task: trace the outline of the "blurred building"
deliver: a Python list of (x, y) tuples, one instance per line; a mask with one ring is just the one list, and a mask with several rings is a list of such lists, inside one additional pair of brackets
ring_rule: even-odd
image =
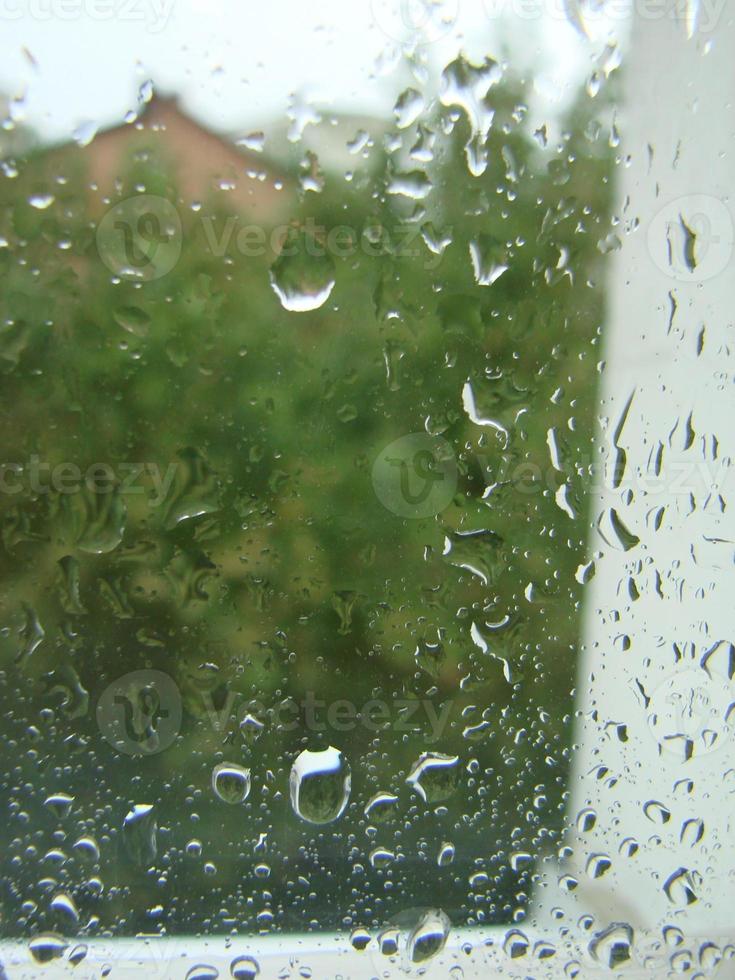
[(79, 167), (93, 196), (104, 204), (126, 186), (137, 165), (157, 166), (164, 179), (174, 184), (182, 203), (186, 207), (196, 202), (237, 212), (250, 221), (271, 225), (289, 220), (293, 205), (293, 183), (279, 165), (263, 153), (237, 144), (226, 136), (215, 133), (187, 114), (175, 98), (154, 96), (134, 118), (108, 129), (77, 136), (78, 140), (42, 149), (44, 171), (68, 176), (69, 166), (79, 175)]

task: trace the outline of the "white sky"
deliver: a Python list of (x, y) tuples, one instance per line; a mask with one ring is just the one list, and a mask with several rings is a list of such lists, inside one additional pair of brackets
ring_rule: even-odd
[[(0, 63), (0, 91), (14, 99), (14, 117), (31, 125), (46, 138), (65, 139), (81, 124), (90, 122), (102, 127), (120, 122), (127, 111), (136, 108), (138, 88), (150, 77), (160, 92), (179, 95), (186, 109), (216, 129), (244, 132), (270, 119), (283, 119), (292, 92), (315, 98), (321, 106), (355, 112), (390, 111), (399, 81), (410, 77), (405, 61), (390, 56), (399, 46), (401, 6), (416, 15), (430, 0), (91, 0), (0, 0), (0, 32), (4, 43)], [(552, 103), (570, 92), (570, 81), (590, 70), (593, 47), (563, 16), (522, 18), (512, 8), (516, 0), (433, 0), (455, 22), (442, 28), (444, 35), (423, 47), (431, 73), (437, 73), (461, 49), (473, 58), (501, 54), (501, 42), (511, 40), (514, 63), (533, 65), (543, 93)], [(497, 9), (505, 3), (505, 16), (497, 17)]]

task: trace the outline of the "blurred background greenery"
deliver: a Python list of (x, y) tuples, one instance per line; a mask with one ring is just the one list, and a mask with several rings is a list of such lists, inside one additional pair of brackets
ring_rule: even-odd
[[(471, 125), (462, 111), (438, 104), (410, 132), (433, 149), (410, 160), (390, 120), (360, 121), (370, 138), (345, 171), (302, 152), (262, 159), (283, 182), (295, 242), (346, 225), (357, 243), (346, 258), (333, 254), (335, 288), (322, 308), (300, 313), (284, 310), (269, 280), (275, 254), (243, 255), (233, 238), (219, 256), (206, 232), (237, 212), (223, 193), (203, 193), (194, 208), (145, 125), (131, 138), (107, 207), (141, 192), (164, 197), (182, 220), (182, 255), (170, 273), (146, 282), (113, 275), (98, 253), (95, 233), (104, 209), (90, 192), (86, 148), (35, 149), (6, 158), (1, 188), (0, 431), (4, 464), (108, 464), (117, 474), (131, 461), (176, 474), (162, 502), (148, 476), (143, 494), (106, 491), (0, 493), (2, 523), (0, 614), (4, 713), (3, 932), (29, 935), (44, 929), (111, 933), (374, 927), (415, 905), (440, 904), (455, 923), (521, 921), (542, 863), (561, 846), (582, 584), (577, 569), (587, 561), (585, 467), (589, 466), (603, 307), (601, 268), (608, 245), (613, 149), (605, 97), (580, 90), (555, 142), (529, 124), (529, 85), (507, 71), (485, 98), (494, 113), (484, 174), (470, 174), (465, 153)], [(171, 749), (148, 758), (120, 756), (98, 731), (94, 707), (108, 683), (142, 667), (172, 676), (185, 699), (181, 734)], [(372, 481), (372, 464), (386, 446), (411, 433), (429, 433), (450, 443), (459, 469), (456, 495), (442, 513), (418, 520), (399, 516), (380, 503)], [(305, 720), (288, 732), (261, 716), (262, 728), (213, 725), (211, 710), (304, 699), (310, 693), (323, 702), (428, 702), (450, 719), (436, 741), (423, 707), (404, 725), (397, 706), (385, 731), (310, 732)], [(336, 823), (316, 828), (300, 820), (289, 803), (288, 775), (299, 751), (339, 747), (352, 770), (351, 805)], [(460, 757), (452, 795), (438, 807), (425, 803), (405, 779), (427, 750)], [(158, 853), (149, 868), (135, 863), (120, 838), (124, 816), (136, 804), (155, 805)], [(211, 769), (222, 760), (251, 768), (253, 790), (244, 805), (227, 806), (211, 792)], [(379, 791), (398, 797), (383, 824), (365, 818), (364, 806)], [(79, 926), (49, 905), (59, 890), (74, 896)], [(86, 862), (73, 843), (86, 834), (98, 841), (100, 859)], [(62, 817), (43, 802), (60, 791), (76, 798)], [(503, 274), (482, 286), (470, 257), (473, 242), (477, 262)], [(469, 382), (478, 416), (495, 424), (473, 423), (462, 396)], [(379, 845), (396, 855), (386, 866), (373, 867), (369, 855)], [(454, 864), (440, 868), (436, 857), (445, 841), (456, 848)], [(415, 190), (395, 194), (397, 179)], [(314, 138), (330, 139), (327, 121)]]

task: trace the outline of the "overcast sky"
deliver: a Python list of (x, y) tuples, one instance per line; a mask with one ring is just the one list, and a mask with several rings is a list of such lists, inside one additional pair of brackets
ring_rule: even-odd
[[(184, 107), (216, 129), (244, 132), (270, 119), (283, 118), (292, 92), (343, 111), (386, 112), (395, 96), (397, 76), (409, 77), (404, 59), (394, 57), (407, 37), (406, 20), (416, 24), (429, 0), (213, 0), (0, 0), (0, 28), (3, 46), (0, 62), (0, 90), (14, 100), (14, 114), (48, 138), (67, 139), (80, 124), (89, 123), (102, 127), (120, 122), (128, 111), (136, 109), (139, 87), (150, 78), (160, 92), (180, 95)], [(431, 74), (439, 71), (459, 49), (474, 57), (501, 52), (501, 44), (510, 40), (514, 50), (513, 61), (533, 65), (541, 91), (552, 101), (564, 98), (572, 83), (589, 71), (593, 46), (563, 16), (521, 17), (512, 11), (517, 0), (445, 0), (433, 14), (422, 36)]]

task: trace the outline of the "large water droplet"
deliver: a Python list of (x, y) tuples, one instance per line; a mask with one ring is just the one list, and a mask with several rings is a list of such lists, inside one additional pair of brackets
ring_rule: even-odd
[(248, 956), (242, 956), (233, 960), (230, 967), (230, 972), (233, 980), (254, 980), (260, 974), (260, 969), (256, 960)]
[(68, 893), (60, 892), (53, 897), (50, 903), (50, 909), (64, 918), (73, 926), (77, 926), (79, 922), (79, 913), (72, 897)]
[(55, 198), (51, 193), (36, 193), (29, 197), (28, 201), (31, 206), (38, 210), (45, 210), (54, 202)]
[(214, 966), (203, 964), (192, 966), (186, 974), (185, 980), (216, 980), (219, 976), (219, 971)]
[(55, 934), (47, 933), (35, 937), (30, 940), (28, 948), (31, 955), (36, 963), (41, 964), (46, 964), (62, 956), (68, 945), (63, 938)]
[(469, 248), (475, 279), (478, 285), (489, 286), (493, 284), (508, 270), (506, 246), (501, 242), (490, 235), (482, 234), (477, 239), (470, 242)]
[(427, 804), (434, 805), (444, 802), (452, 796), (457, 788), (459, 765), (459, 757), (435, 753), (424, 753), (416, 763), (406, 780)]
[(66, 817), (69, 813), (72, 807), (75, 798), (63, 792), (59, 792), (51, 795), (44, 800), (44, 805), (51, 810), (54, 815), (60, 819)]
[(88, 946), (82, 943), (75, 946), (68, 955), (68, 961), (74, 966), (76, 966), (84, 960), (88, 954)]
[(608, 928), (594, 937), (589, 946), (590, 955), (598, 962), (602, 963), (606, 968), (613, 969), (627, 962), (631, 957), (631, 948), (633, 944), (634, 936), (633, 929), (625, 923), (614, 923)]
[(250, 770), (236, 764), (226, 763), (221, 763), (214, 768), (212, 775), (212, 786), (215, 793), (223, 802), (233, 805), (242, 803), (248, 798), (251, 787)]
[(290, 228), (283, 243), (280, 254), (271, 267), (270, 274), (271, 284), (284, 309), (294, 312), (306, 312), (318, 309), (328, 300), (336, 281), (334, 262), (324, 247), (312, 235), (300, 229)]
[(512, 929), (506, 935), (503, 944), (503, 949), (506, 955), (512, 959), (518, 959), (524, 957), (527, 953), (530, 945), (527, 936), (521, 931), (517, 929)]
[(481, 176), (487, 168), (487, 151), (485, 143), (494, 117), (494, 109), (489, 105), (488, 94), (491, 87), (500, 80), (502, 73), (499, 64), (489, 57), (480, 65), (471, 64), (463, 55), (460, 55), (444, 69), (441, 80), (441, 103), (447, 107), (458, 106), (465, 112), (471, 128), (471, 134), (465, 148), (469, 172), (474, 176)]
[(364, 809), (365, 816), (372, 822), (378, 823), (382, 823), (386, 821), (395, 813), (398, 802), (398, 797), (392, 794), (385, 792), (379, 792), (372, 797), (366, 805)]
[(364, 951), (370, 943), (371, 939), (370, 933), (365, 929), (361, 927), (357, 927), (351, 932), (350, 941), (353, 948), (359, 952)]
[(408, 935), (406, 951), (408, 960), (413, 964), (423, 963), (437, 955), (445, 946), (451, 927), (451, 923), (447, 915), (442, 910), (428, 910), (421, 918)]
[(339, 750), (330, 747), (322, 751), (303, 751), (294, 762), (290, 777), (290, 793), (292, 806), (296, 814), (307, 822), (319, 825), (328, 824), (338, 819), (344, 812), (349, 801), (351, 788), (351, 775), (349, 766)]
[(668, 899), (676, 906), (682, 908), (695, 903), (698, 899), (696, 892), (698, 875), (685, 868), (680, 868), (669, 876), (664, 884), (663, 889)]
[(419, 117), (424, 107), (424, 99), (421, 93), (413, 88), (407, 88), (399, 97), (395, 105), (394, 111), (396, 118), (398, 128), (402, 129), (410, 127)]
[(135, 863), (142, 867), (148, 867), (154, 862), (157, 852), (157, 826), (153, 806), (146, 804), (134, 805), (132, 810), (125, 816), (123, 824), (123, 838), (127, 852)]
[(664, 825), (670, 821), (671, 814), (668, 808), (663, 803), (653, 800), (647, 802), (643, 807), (646, 817), (652, 822), (660, 825)]

